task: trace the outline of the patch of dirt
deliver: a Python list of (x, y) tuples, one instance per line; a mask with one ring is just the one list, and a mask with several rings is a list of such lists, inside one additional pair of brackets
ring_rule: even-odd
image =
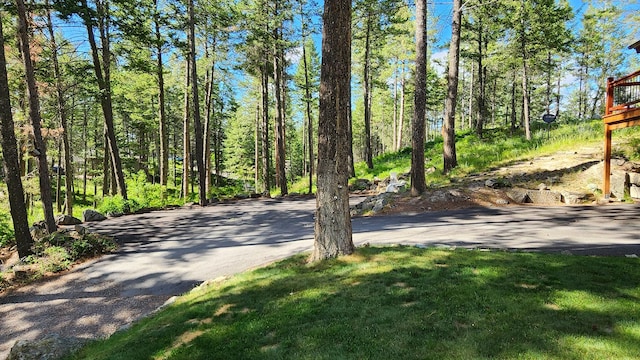
[[(507, 190), (511, 188), (538, 190), (542, 187), (557, 193), (575, 193), (587, 195), (589, 199), (586, 203), (590, 204), (600, 196), (598, 192), (602, 185), (603, 163), (603, 155), (602, 148), (594, 147), (586, 147), (574, 150), (559, 152), (552, 155), (538, 157), (528, 160), (514, 162), (483, 173), (473, 174), (464, 179), (445, 187), (434, 189), (428, 189), (426, 193), (419, 197), (412, 197), (408, 192), (391, 195), (387, 206), (375, 215), (383, 215), (459, 209), (473, 207), (492, 207), (520, 205), (507, 195)], [(611, 170), (637, 168), (636, 164), (630, 163), (622, 159), (613, 159)], [(487, 180), (495, 182), (495, 188), (486, 187)]]

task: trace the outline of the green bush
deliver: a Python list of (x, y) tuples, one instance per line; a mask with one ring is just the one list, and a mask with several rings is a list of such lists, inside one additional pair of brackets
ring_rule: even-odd
[(15, 236), (11, 221), (9, 214), (5, 213), (0, 213), (0, 247), (3, 247), (13, 245), (15, 242)]

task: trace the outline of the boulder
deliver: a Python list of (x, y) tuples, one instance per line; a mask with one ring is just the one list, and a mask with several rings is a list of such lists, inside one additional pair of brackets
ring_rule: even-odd
[(57, 334), (52, 334), (42, 339), (30, 341), (22, 340), (17, 341), (11, 349), (10, 353), (6, 360), (55, 360), (64, 358), (79, 349), (87, 343), (90, 339), (76, 338), (64, 338)]
[(629, 178), (626, 172), (622, 171), (612, 171), (610, 178), (610, 190), (612, 195), (617, 198), (621, 199), (625, 197), (625, 195), (629, 194), (629, 188), (628, 186), (629, 182)]
[(513, 202), (521, 204), (524, 203), (531, 203), (531, 200), (528, 195), (528, 190), (523, 189), (519, 188), (513, 188), (506, 190), (506, 194)]
[(574, 192), (566, 191), (561, 193), (562, 197), (562, 201), (566, 204), (570, 205), (574, 205), (583, 204), (591, 200), (591, 198), (590, 194), (578, 192)]
[(55, 219), (57, 225), (74, 225), (81, 224), (82, 222), (83, 221), (72, 216), (61, 214), (62, 215), (58, 215)]
[(98, 221), (102, 221), (108, 219), (104, 215), (95, 210), (89, 209), (83, 211), (83, 221), (86, 222)]
[(633, 185), (640, 186), (640, 173), (634, 172), (630, 172), (628, 173), (629, 179), (629, 184)]
[(640, 186), (638, 186), (634, 184), (633, 183), (630, 187), (630, 197), (634, 198), (635, 199), (640, 199)]

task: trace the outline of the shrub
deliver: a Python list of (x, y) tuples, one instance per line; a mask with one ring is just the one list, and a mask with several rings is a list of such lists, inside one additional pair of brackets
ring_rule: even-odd
[(6, 213), (0, 213), (0, 247), (3, 247), (13, 245), (15, 242), (15, 236), (14, 231), (12, 227), (11, 220), (10, 216)]

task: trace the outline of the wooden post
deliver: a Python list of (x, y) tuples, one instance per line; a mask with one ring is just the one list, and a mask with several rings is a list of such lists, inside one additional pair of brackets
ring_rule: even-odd
[(612, 112), (612, 108), (614, 104), (614, 85), (613, 87), (614, 78), (610, 76), (607, 80), (607, 87), (606, 100), (605, 115), (610, 115)]
[(611, 163), (610, 165), (611, 159), (611, 151), (612, 131), (607, 123), (605, 125), (605, 138), (604, 161), (604, 178), (603, 193), (606, 199), (610, 199), (610, 179)]

